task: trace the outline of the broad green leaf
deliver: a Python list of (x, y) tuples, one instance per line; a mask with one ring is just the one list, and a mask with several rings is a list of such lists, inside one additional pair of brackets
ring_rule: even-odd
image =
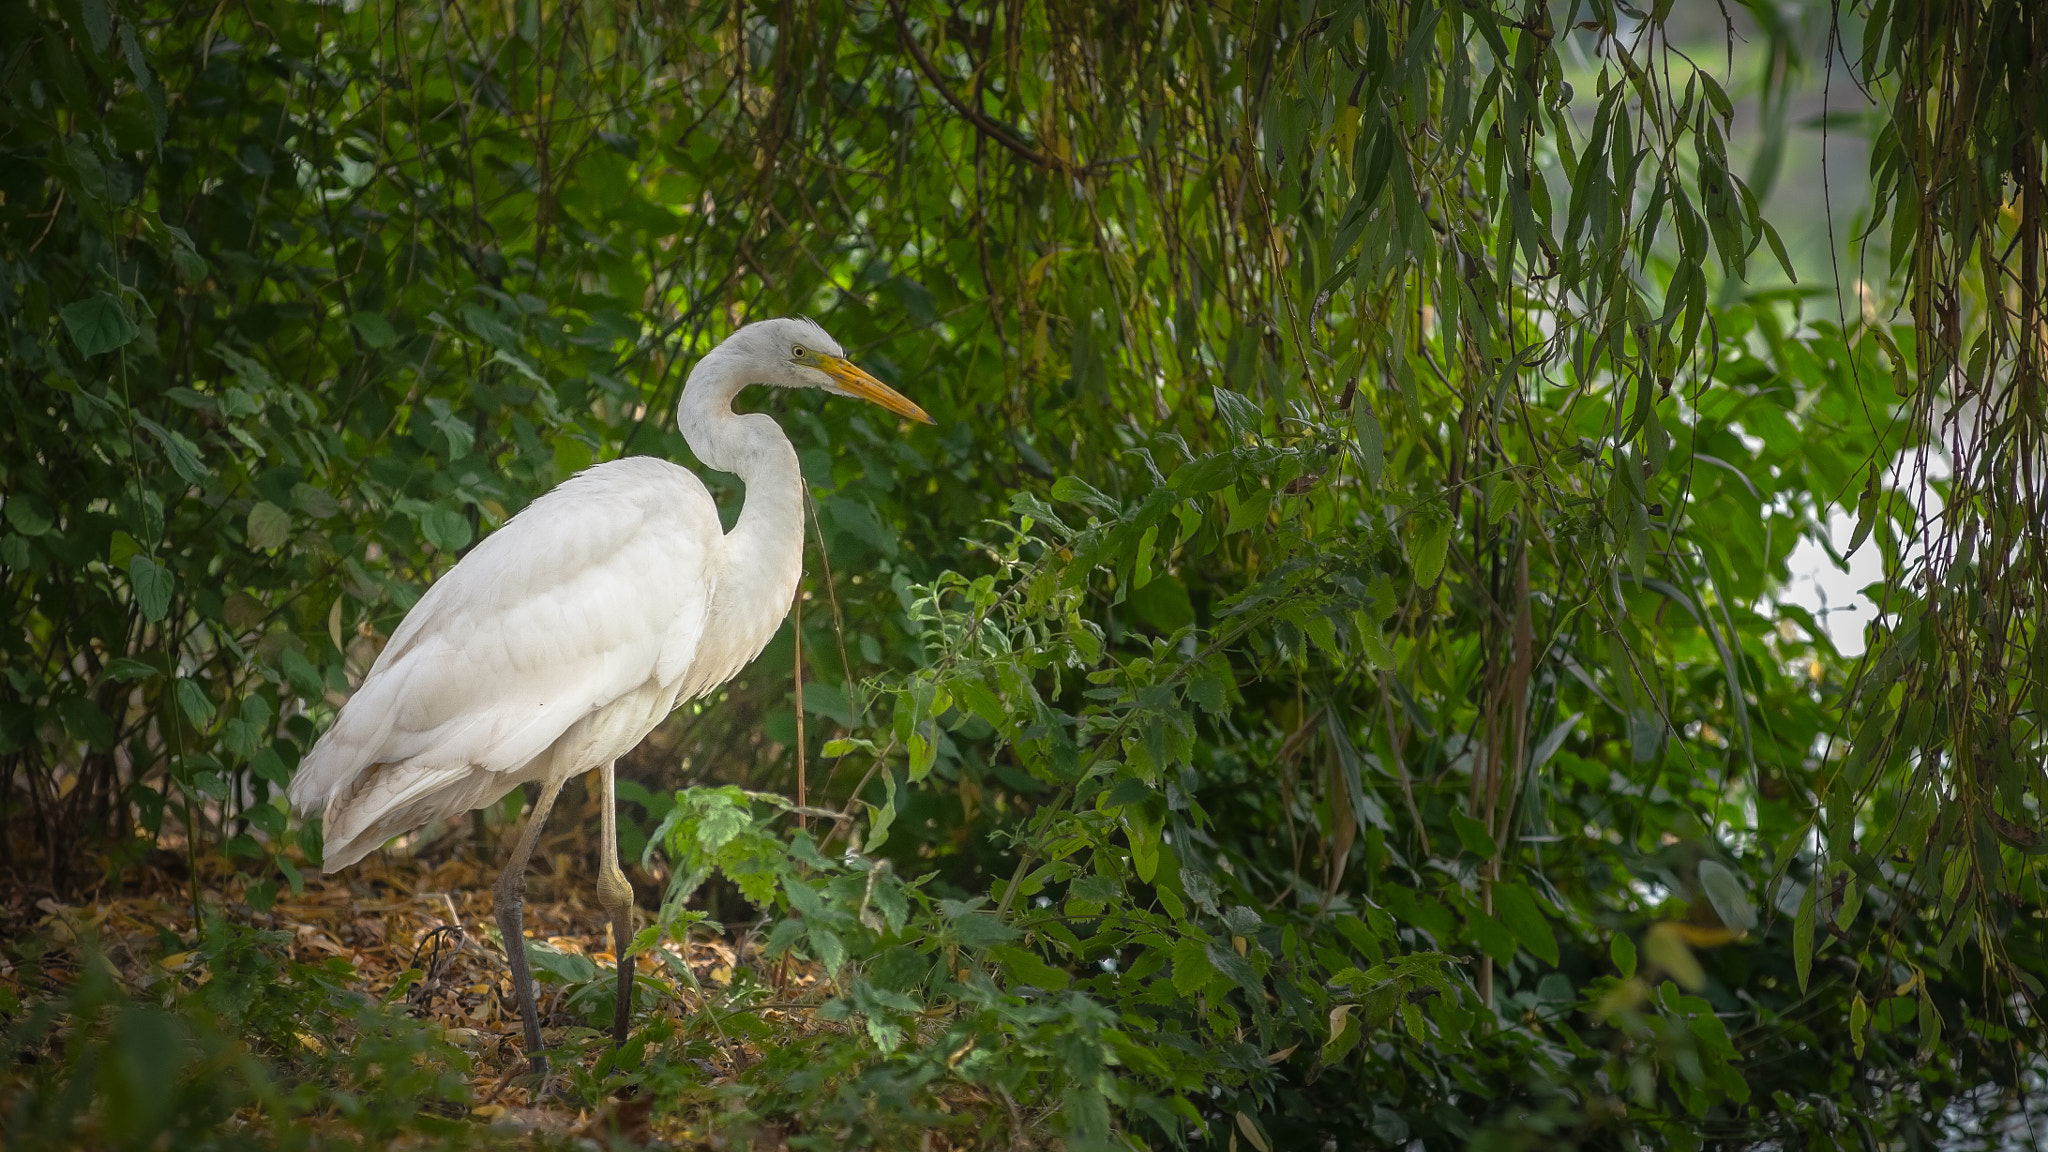
[(154, 623), (162, 621), (167, 615), (174, 588), (174, 578), (168, 569), (139, 553), (130, 558), (127, 568), (136, 603), (145, 620)]
[(290, 516), (282, 509), (266, 501), (259, 501), (252, 507), (247, 520), (247, 541), (252, 548), (265, 551), (275, 549), (283, 545), (290, 534)]
[(1193, 996), (1201, 993), (1222, 976), (1209, 959), (1205, 943), (1197, 937), (1185, 937), (1175, 942), (1172, 948), (1172, 982), (1175, 991), (1182, 996)]
[(468, 546), (472, 538), (472, 531), (466, 517), (457, 509), (444, 505), (435, 505), (420, 516), (421, 532), (436, 549), (446, 552), (456, 552)]
[(1434, 586), (1443, 570), (1453, 524), (1449, 518), (1434, 510), (1422, 518), (1409, 538), (1409, 558), (1417, 585)]
[(141, 331), (129, 317), (117, 298), (107, 292), (100, 292), (62, 308), (61, 316), (71, 337), (81, 354), (92, 356), (119, 349), (136, 339)]
[(1493, 889), (1495, 912), (1522, 947), (1551, 966), (1559, 963), (1559, 948), (1550, 924), (1544, 916), (1533, 894), (1526, 886), (1511, 882), (1497, 882)]
[(1028, 985), (1052, 992), (1060, 991), (1067, 987), (1071, 979), (1068, 973), (1047, 963), (1035, 953), (1027, 949), (1013, 946), (997, 946), (990, 949), (989, 958), (1000, 964), (1013, 983)]
[(365, 344), (374, 349), (385, 349), (395, 346), (398, 337), (395, 329), (385, 317), (376, 313), (358, 313), (350, 316), (350, 323)]
[(5, 508), (7, 519), (23, 536), (36, 537), (49, 532), (56, 521), (47, 506), (32, 494), (23, 492), (10, 495), (6, 498)]
[(1749, 932), (1756, 924), (1755, 914), (1740, 880), (1732, 870), (1717, 861), (1704, 859), (1698, 866), (1698, 875), (1702, 887), (1720, 919), (1725, 926), (1739, 935)]
[(1638, 963), (1637, 952), (1634, 942), (1626, 933), (1616, 932), (1610, 939), (1609, 949), (1611, 960), (1620, 974), (1626, 980), (1634, 977)]

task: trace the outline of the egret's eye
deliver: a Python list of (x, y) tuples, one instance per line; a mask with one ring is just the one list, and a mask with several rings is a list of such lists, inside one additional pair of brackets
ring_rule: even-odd
[(795, 345), (792, 349), (792, 355), (794, 359), (803, 359), (806, 355), (806, 351), (802, 345)]

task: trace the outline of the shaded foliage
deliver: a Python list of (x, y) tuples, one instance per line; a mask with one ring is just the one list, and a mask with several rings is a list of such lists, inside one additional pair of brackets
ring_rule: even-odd
[[(1623, 5), (905, 6), (891, 1), (748, 9), (195, 7), (159, 21), (93, 4), (8, 4), (0, 247), (6, 608), (0, 782), (10, 866), (76, 889), (154, 844), (245, 859), (258, 908), (306, 861), (277, 788), (432, 575), (533, 496), (595, 460), (640, 451), (694, 463), (667, 419), (690, 362), (744, 317), (807, 312), (940, 420), (932, 433), (801, 400), (780, 411), (816, 496), (816, 546), (800, 619), (740, 681), (657, 737), (633, 837), (674, 869), (664, 926), (714, 873), (761, 913), (770, 942), (845, 975), (828, 1012), (859, 1023), (753, 1070), (748, 1110), (880, 1143), (932, 1120), (925, 1091), (949, 1077), (1005, 1098), (1077, 1148), (1137, 1137), (1260, 1145), (1852, 1143), (1880, 1131), (1926, 1147), (2023, 1079), (2042, 975), (2039, 558), (2040, 27), (2024, 5), (1867, 11), (1862, 77), (1898, 101), (1875, 140), (1874, 183), (1906, 313), (1899, 323), (1812, 308), (1729, 143), (1737, 97), (1783, 108), (1782, 25), (1748, 94)], [(1890, 590), (1866, 660), (1843, 660), (1816, 619), (1772, 601), (1794, 543), (1860, 486), (1859, 530), (1885, 551)], [(833, 762), (813, 794), (850, 815), (790, 838), (759, 797), (676, 784), (792, 785), (798, 756)], [(616, 1076), (683, 1098), (693, 1034)]]

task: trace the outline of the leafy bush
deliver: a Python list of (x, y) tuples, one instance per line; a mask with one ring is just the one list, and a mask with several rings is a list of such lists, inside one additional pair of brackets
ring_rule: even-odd
[[(1799, 61), (1836, 53), (1776, 9), (1755, 8), (1754, 80), (1694, 62), (1676, 8), (1213, 4), (1140, 10), (831, 3), (782, 9), (248, 5), (184, 10), (11, 0), (0, 68), (0, 551), (8, 626), (0, 640), (0, 847), (23, 892), (80, 892), (170, 849), (239, 916), (297, 882), (318, 838), (290, 828), (279, 787), (425, 584), (530, 498), (600, 457), (690, 454), (665, 424), (687, 365), (745, 317), (808, 312), (942, 420), (933, 433), (798, 399), (781, 412), (816, 498), (816, 540), (797, 622), (721, 697), (688, 708), (628, 770), (674, 884), (644, 949), (716, 912), (827, 975), (814, 1029), (765, 1024), (765, 970), (571, 1073), (584, 1098), (638, 1083), (670, 1109), (820, 1142), (892, 1144), (933, 1125), (982, 1139), (1279, 1145), (1842, 1144), (1862, 1130), (1924, 1147), (2025, 1104), (2043, 971), (2040, 578), (2040, 142), (2038, 26), (2022, 3), (1847, 11), (1848, 53), (1891, 108), (1871, 134), (1875, 207), (1846, 258), (1897, 271), (1841, 307), (1814, 294), (1764, 211)], [(4, 1079), (21, 1139), (304, 1141), (317, 1113), (338, 1140), (460, 1134), (402, 1118), (458, 1067), (417, 1033), (361, 1014), (336, 970), (267, 979), (262, 941), (216, 927), (205, 987), (170, 1004), (123, 999), (101, 975), (8, 1010), (22, 1050), (49, 1054)], [(1820, 620), (1776, 601), (1792, 548), (1848, 504), (1888, 574), (1865, 658), (1844, 658)], [(693, 1060), (736, 1033), (766, 1054), (733, 1085), (711, 1086)], [(773, 800), (818, 759), (833, 763), (796, 809), (846, 815), (806, 831)], [(603, 1013), (603, 971), (560, 960), (574, 1010)], [(1734, 141), (1737, 99), (1768, 113), (1754, 167)], [(160, 1049), (182, 1072), (142, 1085), (133, 1053)], [(674, 968), (639, 992), (656, 1009), (694, 981)]]
[(93, 951), (75, 981), (7, 1008), (14, 1018), (0, 1054), (16, 1073), (0, 1081), (7, 1147), (26, 1150), (98, 1147), (127, 1149), (385, 1147), (400, 1136), (428, 1138), (440, 1145), (462, 1142), (469, 1126), (454, 1119), (468, 1111), (468, 1058), (406, 1017), (347, 989), (354, 973), (339, 957), (319, 966), (280, 960), (278, 936), (214, 919), (205, 925), (193, 947), (155, 958), (155, 983), (131, 988)]

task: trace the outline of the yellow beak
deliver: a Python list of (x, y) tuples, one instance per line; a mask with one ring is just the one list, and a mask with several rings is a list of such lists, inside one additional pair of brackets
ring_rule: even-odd
[(936, 424), (918, 405), (844, 358), (820, 355), (817, 366), (833, 379), (840, 389), (849, 395), (872, 402), (900, 416), (928, 424)]

